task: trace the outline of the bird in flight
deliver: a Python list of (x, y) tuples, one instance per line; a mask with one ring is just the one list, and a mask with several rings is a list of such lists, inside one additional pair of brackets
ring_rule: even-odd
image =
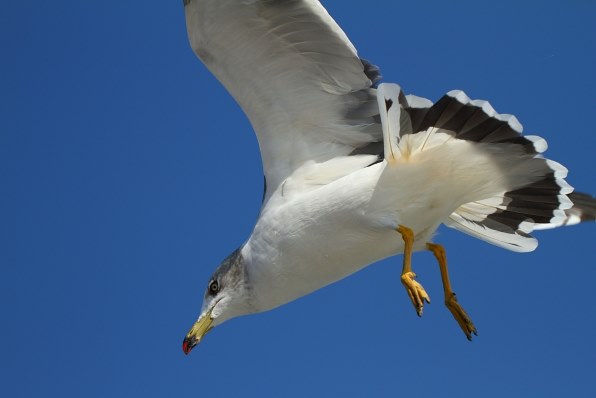
[(403, 253), (401, 281), (419, 317), (430, 297), (417, 279), (412, 263), (412, 252), (430, 250), (437, 259), (443, 284), (445, 304), (469, 340), (477, 333), (476, 327), (456, 297), (449, 278), (445, 249), (432, 241), (434, 232), (442, 224), (511, 251), (526, 252), (534, 250), (538, 244), (531, 231), (596, 220), (596, 198), (576, 192), (566, 181), (567, 169), (542, 155), (548, 146), (543, 138), (521, 134), (522, 126), (514, 116), (497, 113), (487, 101), (470, 99), (463, 91), (451, 91), (435, 102), (403, 92), (397, 84), (381, 83), (380, 69), (360, 57), (347, 36), (317, 0), (184, 0), (188, 38), (195, 53), (231, 94), (246, 113), (258, 139), (267, 184), (259, 217), (249, 239), (218, 266), (207, 284), (200, 316), (183, 340), (183, 350), (187, 355), (211, 329), (234, 317), (273, 309), (339, 280), (379, 260)]

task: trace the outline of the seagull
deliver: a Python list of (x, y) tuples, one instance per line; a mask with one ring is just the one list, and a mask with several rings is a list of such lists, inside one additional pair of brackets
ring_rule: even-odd
[(528, 252), (538, 247), (532, 231), (596, 220), (596, 197), (576, 192), (566, 181), (567, 168), (543, 156), (548, 144), (538, 136), (522, 135), (522, 126), (515, 116), (497, 113), (487, 101), (470, 99), (463, 91), (451, 91), (435, 102), (413, 95), (405, 95), (398, 84), (382, 83), (379, 68), (361, 58), (347, 36), (317, 0), (183, 0), (189, 41), (196, 55), (233, 96), (248, 117), (258, 139), (265, 178), (265, 194), (258, 219), (250, 237), (218, 266), (207, 284), (200, 315), (184, 339), (183, 350), (187, 355), (211, 329), (234, 317), (273, 309), (335, 282), (381, 259), (403, 254), (401, 281), (419, 317), (430, 297), (417, 279), (412, 264), (413, 252), (429, 250), (437, 259), (443, 284), (444, 302), (469, 341), (478, 330), (456, 297), (451, 285), (444, 246), (433, 242), (434, 231), (442, 224), (511, 251)]

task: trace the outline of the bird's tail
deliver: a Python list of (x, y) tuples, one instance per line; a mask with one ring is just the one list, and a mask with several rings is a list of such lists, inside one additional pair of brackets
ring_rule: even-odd
[[(487, 101), (469, 99), (462, 91), (451, 91), (434, 104), (428, 100), (413, 96), (405, 96), (396, 84), (380, 84), (377, 95), (384, 135), (385, 157), (389, 162), (404, 159), (432, 148), (439, 151), (459, 148), (459, 154), (453, 160), (460, 165), (452, 188), (473, 191), (475, 196), (466, 198), (444, 223), (449, 226), (498, 246), (521, 252), (534, 250), (538, 243), (530, 234), (533, 230), (552, 228), (596, 219), (596, 199), (587, 194), (573, 193), (573, 189), (565, 180), (567, 169), (558, 163), (543, 157), (542, 153), (547, 149), (546, 140), (536, 136), (522, 136), (522, 126), (514, 116), (497, 113)], [(464, 184), (457, 184), (458, 179), (470, 179)], [(481, 173), (473, 168), (483, 169)]]

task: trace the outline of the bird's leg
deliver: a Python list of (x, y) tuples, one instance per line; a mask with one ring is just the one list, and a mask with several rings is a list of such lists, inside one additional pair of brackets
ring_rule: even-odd
[(422, 316), (424, 304), (425, 301), (430, 304), (430, 298), (421, 284), (414, 280), (416, 278), (416, 274), (411, 270), (411, 261), (414, 239), (414, 234), (411, 229), (401, 225), (395, 230), (400, 233), (404, 241), (403, 268), (402, 267), (401, 281), (405, 288), (413, 304), (418, 316)]
[(458, 302), (456, 296), (451, 287), (448, 271), (445, 249), (441, 245), (430, 243), (425, 244), (429, 250), (433, 253), (439, 264), (444, 291), (445, 299), (445, 304), (454, 317), (465, 334), (468, 340), (472, 340), (472, 333), (477, 336), (477, 331), (472, 321), (463, 308)]

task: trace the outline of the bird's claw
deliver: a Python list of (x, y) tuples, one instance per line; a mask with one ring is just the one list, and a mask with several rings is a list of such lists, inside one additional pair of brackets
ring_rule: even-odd
[(423, 313), (424, 301), (430, 304), (430, 299), (423, 286), (415, 280), (416, 276), (415, 272), (407, 272), (401, 275), (401, 280), (413, 304), (418, 316), (421, 317)]
[(452, 293), (449, 298), (445, 299), (445, 304), (457, 322), (469, 341), (473, 340), (472, 339), (472, 333), (476, 336), (478, 335), (477, 330), (472, 321), (466, 312), (463, 308), (458, 302), (455, 293)]

